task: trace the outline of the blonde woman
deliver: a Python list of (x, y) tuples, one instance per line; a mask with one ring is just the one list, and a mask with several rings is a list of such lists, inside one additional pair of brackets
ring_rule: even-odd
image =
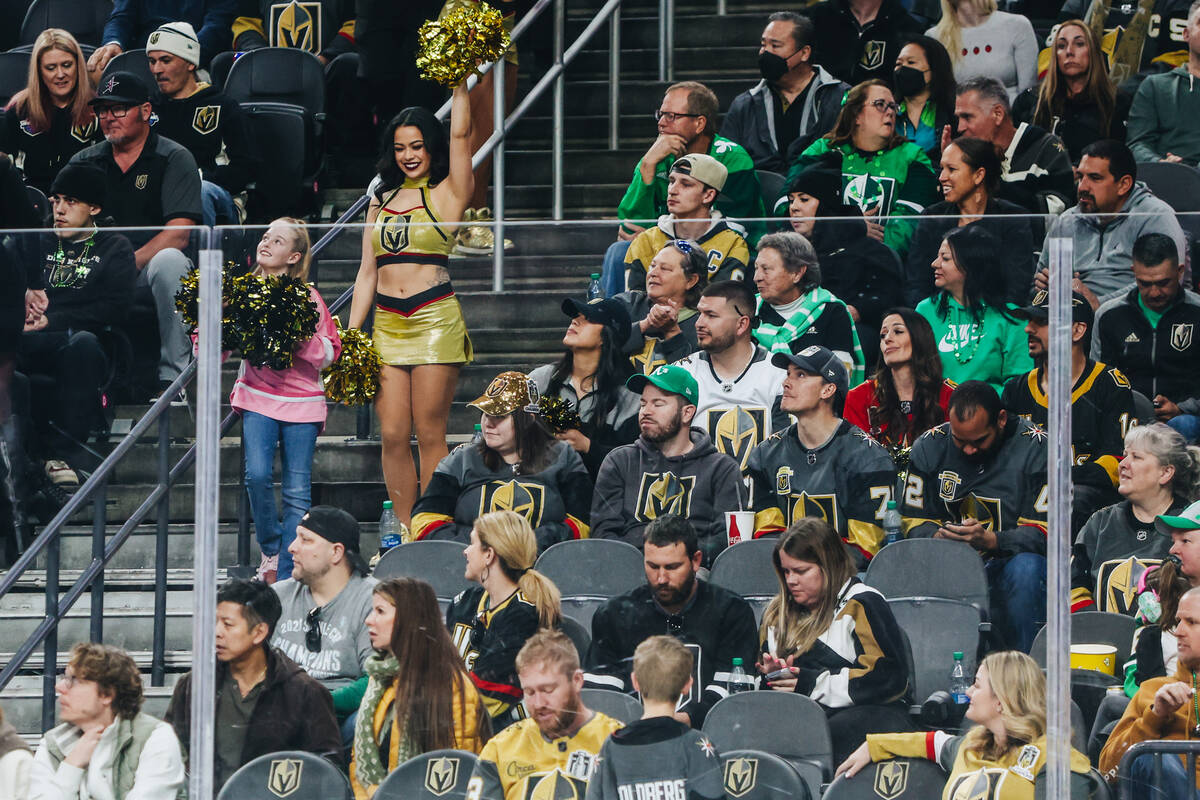
[(1038, 42), (1031, 23), (1026, 17), (997, 10), (996, 0), (941, 0), (942, 19), (926, 33), (941, 42), (949, 54), (954, 68), (954, 78), (959, 84), (970, 78), (983, 76), (996, 78), (1005, 86), (1011, 102), (1020, 92), (1037, 84)]
[(98, 121), (88, 103), (94, 95), (84, 69), (82, 52), (75, 38), (65, 30), (51, 28), (42, 32), (35, 41), (30, 61), (26, 88), (15, 94), (7, 105), (0, 131), (0, 152), (9, 153), (21, 167), (27, 182), (48, 194), (54, 177), (75, 153), (100, 140)]
[(480, 585), (456, 596), (447, 613), (447, 626), (472, 679), (482, 694), (496, 732), (519, 719), (517, 710), (523, 697), (515, 667), (516, 655), (527, 639), (540, 629), (560, 627), (562, 616), (559, 590), (548, 578), (533, 569), (538, 550), (536, 537), (526, 517), (511, 511), (497, 511), (481, 515), (473, 525), (468, 546), (463, 550), (466, 562), (464, 577)]

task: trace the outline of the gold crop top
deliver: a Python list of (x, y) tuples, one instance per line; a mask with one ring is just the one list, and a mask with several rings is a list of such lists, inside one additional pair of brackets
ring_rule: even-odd
[[(446, 266), (455, 242), (454, 237), (446, 234), (431, 204), (429, 190), (423, 182), (414, 185), (406, 181), (404, 185), (398, 188), (383, 200), (372, 235), (373, 247), (377, 266), (400, 263), (427, 264)], [(419, 188), (422, 204), (406, 209), (395, 209), (389, 206), (402, 188)]]

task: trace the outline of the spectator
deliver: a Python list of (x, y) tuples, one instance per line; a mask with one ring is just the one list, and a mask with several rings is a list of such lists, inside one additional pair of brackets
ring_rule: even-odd
[(472, 797), (481, 800), (518, 800), (535, 797), (554, 797), (556, 789), (576, 798), (585, 797), (588, 783), (595, 771), (601, 746), (610, 734), (622, 727), (620, 722), (602, 713), (587, 708), (581, 695), (584, 679), (575, 647), (569, 638), (559, 631), (543, 630), (531, 637), (516, 655), (516, 666), (523, 690), (529, 717), (505, 729), (484, 746), (471, 778)]
[(12, 798), (28, 798), (30, 775), (33, 768), (33, 755), (23, 738), (11, 724), (5, 720), (2, 710), (0, 710), (0, 796)]
[(729, 590), (698, 577), (703, 558), (693, 526), (680, 516), (665, 515), (652, 522), (645, 530), (644, 561), (647, 583), (606, 601), (596, 612), (592, 620), (592, 640), (587, 659), (587, 685), (627, 692), (633, 691), (631, 674), (636, 647), (648, 638), (665, 631), (682, 642), (694, 656), (690, 693), (680, 698), (674, 718), (699, 730), (710, 707), (727, 695), (726, 686), (734, 657), (746, 664), (753, 664), (756, 645), (753, 611), (744, 599)]
[(847, 390), (847, 375), (841, 361), (826, 348), (814, 346), (795, 354), (775, 354), (771, 363), (787, 371), (781, 406), (796, 422), (763, 443), (752, 452), (747, 469), (753, 489), (756, 537), (780, 533), (805, 517), (821, 517), (832, 524), (862, 568), (884, 543), (883, 517), (896, 477), (894, 464), (880, 444), (841, 417)]
[[(256, 174), (257, 161), (246, 120), (239, 104), (226, 97), (217, 87), (198, 81), (199, 43), (191, 26), (187, 22), (166, 23), (152, 33), (147, 44), (147, 55), (151, 71), (157, 83), (158, 94), (153, 105), (158, 118), (157, 133), (184, 146), (195, 158), (202, 174), (203, 223), (207, 226), (240, 224), (245, 218), (245, 199), (243, 193)], [(240, 195), (241, 211), (236, 207), (234, 197)]]
[[(1111, 54), (1109, 60), (1115, 66), (1119, 64), (1123, 74), (1134, 75), (1138, 73), (1152, 74), (1163, 66), (1176, 67), (1188, 61), (1188, 52), (1185, 34), (1192, 0), (1155, 0), (1151, 7), (1151, 20), (1131, 54), (1119, 54), (1117, 50), (1126, 50), (1120, 45), (1137, 12), (1137, 5), (1119, 5), (1111, 8), (1104, 19), (1103, 32), (1097, 30), (1097, 35), (1104, 42), (1105, 51)], [(1061, 25), (1071, 19), (1086, 19), (1090, 0), (1067, 0), (1061, 4), (1055, 2), (1047, 5), (1037, 13), (1025, 12), (1032, 18), (1056, 18)]]
[[(1075, 539), (1072, 551), (1072, 610), (1077, 611), (1093, 604), (1093, 589), (1103, 592), (1107, 587), (1097, 583), (1119, 564), (1132, 556), (1140, 560), (1163, 560), (1172, 546), (1170, 531), (1157, 531), (1155, 521), (1160, 515), (1178, 517), (1200, 488), (1200, 449), (1189, 447), (1178, 433), (1161, 424), (1132, 427), (1125, 436), (1117, 490), (1124, 499), (1094, 513)], [(1125, 613), (1139, 611), (1139, 605), (1129, 603), (1129, 608), (1119, 609)], [(1121, 592), (1109, 590), (1107, 599), (1114, 601)], [(1132, 572), (1128, 582), (1134, 583)]]
[(811, 19), (791, 11), (780, 11), (771, 14), (762, 35), (758, 59), (762, 80), (751, 89), (736, 96), (725, 114), (721, 129), (722, 136), (743, 146), (752, 158), (756, 169), (783, 173), (794, 157), (816, 138), (833, 128), (844, 93), (850, 88), (812, 60), (816, 43), (815, 30)]
[[(1003, 85), (995, 78), (979, 77), (958, 83), (955, 113), (959, 134), (989, 141), (1001, 158), (1001, 183), (998, 196), (1020, 206), (1030, 214), (1056, 213), (1069, 206), (1076, 195), (1075, 177), (1070, 156), (1060, 138), (1038, 127), (1024, 122), (1014, 125), (1009, 96)], [(944, 152), (951, 140), (949, 129), (942, 129), (942, 148)]]
[[(906, 706), (911, 696), (906, 664), (907, 642), (883, 595), (857, 578), (854, 561), (835, 530), (824, 519), (806, 518), (792, 523), (773, 549), (772, 560), (781, 587), (764, 612), (760, 633), (761, 662), (757, 665), (769, 689), (803, 694), (820, 704), (828, 719), (834, 762), (841, 763), (862, 743), (866, 734), (912, 730)], [(786, 676), (769, 679), (782, 671)]]
[(1176, 241), (1163, 233), (1147, 233), (1138, 237), (1133, 244), (1131, 259), (1135, 288), (1104, 303), (1096, 312), (1096, 335), (1092, 341), (1091, 357), (1111, 365), (1126, 375), (1133, 389), (1153, 401), (1156, 417), (1179, 431), (1189, 442), (1194, 443), (1200, 431), (1200, 379), (1195, 367), (1199, 351), (1192, 332), (1200, 328), (1200, 297), (1182, 286), (1184, 271)]
[(1130, 107), (1130, 97), (1124, 92), (1118, 91), (1108, 74), (1100, 43), (1089, 25), (1080, 19), (1071, 19), (1057, 25), (1053, 39), (1054, 60), (1038, 88), (1025, 89), (1013, 103), (1013, 117), (1018, 121), (1036, 125), (1061, 138), (1073, 163), (1078, 163), (1086, 146), (1100, 139), (1125, 140), (1125, 126)]
[[(459, 224), (474, 187), (469, 144), (472, 135), (471, 108), (464, 83), (454, 89), (449, 138), (432, 112), (422, 108), (406, 108), (386, 125), (378, 167), (382, 182), (368, 208), (363, 237), (363, 255), (355, 285), (347, 327), (361, 328), (374, 307), (373, 337), (383, 363), (376, 407), (380, 421), (383, 475), (399, 521), (408, 526), (419, 487), (429, 488), (435, 466), (447, 455), (446, 428), (459, 369), (473, 359), (473, 350), (447, 268), (455, 237), (444, 229)], [(411, 446), (412, 433), (416, 433), (421, 469), (419, 484)]]
[(647, 271), (645, 292), (634, 290), (618, 294), (613, 298), (624, 305), (632, 322), (622, 347), (637, 373), (649, 374), (659, 366), (673, 362), (695, 351), (698, 347), (695, 327), (697, 320), (696, 303), (708, 280), (708, 256), (699, 243), (676, 238), (667, 242), (654, 256)]
[(105, 175), (94, 166), (70, 164), (59, 171), (50, 190), (55, 232), (39, 236), (38, 268), (27, 292), (25, 333), (21, 336), (19, 367), (24, 374), (52, 377), (52, 392), (38, 392), (33, 407), (49, 480), (62, 487), (77, 487), (80, 481), (71, 464), (96, 466), (84, 445), (101, 416), (101, 388), (106, 379), (107, 359), (99, 338), (108, 326), (124, 322), (136, 278), (133, 250), (124, 235), (98, 229), (95, 222), (106, 203)]
[(997, 393), (982, 381), (972, 380), (959, 385), (951, 396), (947, 422), (925, 433), (912, 448), (901, 508), (907, 537), (944, 539), (967, 543), (980, 552), (992, 591), (991, 616), (1006, 641), (1026, 653), (1045, 620), (1047, 482), (1046, 477), (1046, 432), (1003, 410)]
[(139, 272), (135, 294), (152, 300), (156, 312), (160, 345), (158, 372), (160, 390), (169, 386), (185, 367), (192, 351), (187, 332), (176, 310), (174, 298), (182, 278), (192, 264), (182, 250), (187, 247), (190, 234), (186, 227), (201, 223), (201, 182), (195, 161), (184, 147), (155, 133), (149, 125), (152, 113), (147, 86), (135, 74), (120, 71), (110, 74), (91, 103), (99, 119), (106, 140), (77, 153), (69, 163), (91, 163), (104, 170), (109, 214), (119, 228), (149, 228), (153, 230), (125, 232), (134, 248), (135, 263)]
[(842, 177), (835, 158), (830, 158), (831, 165), (820, 160), (795, 176), (786, 188), (791, 229), (811, 241), (819, 265), (821, 286), (844, 303), (863, 353), (864, 366), (877, 352), (872, 341), (882, 312), (900, 279), (897, 256), (893, 250), (871, 235), (869, 225), (856, 206), (845, 204), (841, 193)]
[(644, 710), (642, 718), (613, 733), (600, 750), (597, 771), (588, 787), (587, 800), (624, 800), (645, 792), (661, 796), (686, 797), (690, 800), (723, 800), (726, 796), (723, 786), (721, 758), (708, 738), (674, 718), (678, 698), (688, 691), (694, 658), (685, 645), (670, 635), (649, 637), (635, 648), (631, 681), (641, 697)]
[(413, 510), (413, 539), (443, 539), (467, 543), (474, 521), (484, 513), (511, 509), (525, 516), (536, 531), (539, 552), (560, 541), (588, 536), (588, 506), (592, 483), (578, 453), (566, 442), (556, 441), (539, 419), (538, 390), (525, 374), (509, 371), (499, 374), (469, 407), (481, 411), (481, 442), (459, 446), (438, 464), (432, 479)]
[(639, 418), (641, 434), (635, 443), (616, 448), (606, 458), (597, 477), (592, 504), (593, 537), (619, 539), (635, 546), (641, 545), (646, 525), (666, 515), (677, 515), (689, 521), (698, 535), (706, 568), (727, 544), (723, 512), (743, 508), (747, 502), (737, 460), (716, 450), (704, 428), (693, 425), (699, 396), (698, 383), (684, 367), (662, 365), (649, 376), (633, 375), (626, 385), (641, 395)]
[(892, 85), (900, 106), (897, 115), (899, 133), (909, 141), (918, 145), (926, 154), (936, 169), (941, 152), (941, 130), (952, 124), (955, 102), (955, 80), (949, 55), (938, 40), (924, 35), (910, 35), (900, 51), (892, 77)]
[(470, 543), (464, 551), (466, 562), (465, 578), (480, 585), (458, 593), (446, 614), (446, 623), (457, 651), (491, 718), (493, 730), (498, 731), (523, 718), (522, 695), (514, 660), (522, 645), (541, 628), (558, 628), (562, 621), (560, 593), (552, 581), (534, 569), (538, 551), (536, 538), (528, 520), (516, 512), (504, 510), (481, 515), (471, 530)]
[(71, 156), (83, 148), (100, 140), (100, 127), (89, 102), (93, 96), (93, 90), (83, 68), (84, 61), (81, 49), (72, 35), (64, 30), (52, 27), (39, 34), (33, 45), (27, 86), (15, 94), (7, 104), (0, 129), (0, 152), (8, 153), (17, 160), (27, 183), (46, 193), (58, 172)]
[(786, 373), (771, 363), (771, 354), (753, 339), (755, 296), (744, 284), (726, 281), (713, 284), (706, 288), (700, 299), (697, 332), (701, 351), (675, 363), (693, 377), (699, 390), (695, 420), (706, 430), (717, 451), (733, 458), (744, 474), (751, 451), (772, 434), (788, 426), (788, 419), (779, 406)]
[(290, 578), (274, 584), (273, 589), (280, 598), (281, 616), (270, 643), (329, 690), (338, 719), (344, 721), (357, 710), (367, 683), (364, 664), (371, 653), (371, 643), (364, 621), (371, 609), (371, 595), (378, 582), (372, 577), (360, 552), (358, 523), (349, 513), (331, 506), (319, 505), (311, 507), (300, 520), (289, 549), (295, 561)]
[(579, 453), (593, 481), (605, 457), (615, 447), (632, 442), (637, 436), (638, 396), (624, 386), (633, 368), (621, 349), (632, 325), (625, 305), (613, 298), (585, 303), (568, 297), (562, 301), (562, 311), (572, 320), (563, 339), (566, 350), (557, 363), (540, 366), (528, 374), (542, 396), (558, 398), (570, 403), (582, 421), (582, 427), (557, 433), (557, 438), (566, 442)]
[(1028, 299), (1035, 261), (1032, 225), (1023, 208), (996, 196), (1001, 184), (1001, 160), (989, 142), (971, 137), (962, 137), (949, 144), (943, 152), (939, 179), (944, 200), (927, 207), (920, 218), (907, 259), (905, 282), (905, 300), (912, 308), (934, 292), (930, 263), (936, 255), (941, 241), (950, 230), (973, 225), (986, 230), (1006, 245), (992, 255), (1002, 260), (1000, 271), (1005, 297), (1009, 302), (1022, 303)]
[(887, 448), (901, 470), (906, 465), (907, 451), (924, 432), (946, 421), (948, 403), (953, 386), (942, 378), (942, 364), (931, 326), (923, 316), (908, 308), (894, 308), (885, 312), (880, 334), (880, 361), (873, 377), (847, 392), (843, 415), (845, 420), (868, 433)]
[(996, 254), (1002, 250), (1001, 241), (977, 225), (963, 228), (955, 228), (946, 233), (932, 264), (936, 294), (921, 301), (915, 311), (927, 319), (934, 332), (946, 379), (957, 384), (970, 380), (981, 380), (989, 383), (998, 393), (1009, 378), (1026, 373), (1033, 365), (1021, 324), (1012, 313), (1013, 305), (1006, 301), (1001, 284), (1002, 276), (995, 267)]
[(887, 79), (901, 47), (901, 41), (906, 34), (921, 33), (921, 26), (897, 0), (825, 0), (805, 9), (815, 28), (813, 61), (823, 65), (837, 78), (853, 86), (872, 79)]
[[(1085, 147), (1079, 166), (1078, 204), (1053, 221), (1047, 230), (1046, 242), (1059, 238), (1072, 238), (1075, 275), (1073, 290), (1082, 293), (1094, 308), (1124, 292), (1134, 280), (1131, 270), (1132, 250), (1137, 239), (1147, 233), (1163, 233), (1176, 242), (1178, 261), (1186, 264), (1188, 250), (1185, 237), (1171, 207), (1157, 197), (1142, 183), (1137, 181), (1137, 167), (1129, 147), (1112, 140), (1100, 140)], [(1040, 255), (1035, 283), (1038, 289), (1046, 289), (1051, 246), (1045, 244)]]
[(81, 797), (136, 797), (148, 800), (173, 800), (185, 785), (185, 770), (179, 742), (168, 724), (142, 712), (143, 699), (142, 678), (132, 657), (116, 647), (87, 642), (74, 645), (64, 674), (56, 681), (60, 724), (45, 733), (37, 747), (29, 777), (29, 793), (9, 796), (34, 800), (70, 800)]
[(768, 235), (761, 241), (755, 265), (755, 283), (758, 290), (758, 324), (753, 333), (760, 344), (773, 353), (798, 352), (814, 345), (823, 346), (837, 354), (849, 371), (861, 372), (864, 361), (853, 319), (844, 302), (822, 287), (823, 274), (814, 248), (803, 235), (793, 232), (781, 232)]
[[(222, 586), (217, 595), (216, 632), (216, 690), (214, 728), (214, 787), (220, 787), (243, 765), (262, 755), (287, 750), (301, 750), (324, 758), (342, 768), (342, 747), (330, 692), (279, 650), (268, 645), (281, 614), (280, 597), (262, 581), (232, 579)], [(191, 725), (192, 672), (178, 680), (165, 717), (174, 729), (186, 754), (189, 749)]]
[[(1093, 310), (1081, 294), (1073, 293), (1071, 339), (1071, 431), (1072, 535), (1077, 534), (1093, 513), (1118, 501), (1116, 492), (1123, 439), (1132, 426), (1137, 424), (1129, 382), (1120, 371), (1088, 357), (1094, 324)], [(1026, 321), (1025, 330), (1028, 337), (1028, 351), (1036, 367), (1029, 373), (1011, 378), (1004, 386), (1001, 399), (1007, 411), (1045, 429), (1048, 424), (1049, 293), (1038, 291), (1030, 304), (1013, 313)]]
[[(1200, 626), (1200, 592), (1193, 588), (1180, 599), (1176, 615), (1175, 634), (1178, 644), (1178, 665), (1173, 675), (1150, 679), (1141, 685), (1108, 739), (1100, 756), (1099, 769), (1111, 783), (1115, 783), (1118, 765), (1125, 752), (1136, 743), (1147, 740), (1187, 740), (1193, 733), (1193, 682), (1200, 665)], [(1145, 754), (1134, 759), (1129, 775), (1135, 797), (1161, 796), (1179, 798), (1196, 796), (1181, 759), (1167, 755), (1158, 761), (1154, 754)]]
[(1193, 123), (1200, 108), (1200, 94), (1195, 92), (1194, 81), (1200, 74), (1200, 6), (1193, 2), (1189, 9), (1183, 35), (1187, 48), (1187, 61), (1169, 72), (1148, 76), (1138, 88), (1130, 109), (1128, 125), (1128, 142), (1137, 161), (1171, 161), (1196, 166), (1200, 160), (1200, 140)]
[(238, 11), (238, 0), (132, 0), (115, 0), (102, 35), (103, 44), (89, 58), (87, 64), (93, 83), (97, 84), (109, 61), (129, 48), (146, 41), (149, 34), (162, 25), (175, 21), (187, 22), (196, 30), (201, 49), (200, 64), (206, 66), (217, 53), (228, 49), (231, 42), (231, 26)]
[(944, 44), (954, 66), (954, 77), (960, 83), (972, 78), (983, 77), (998, 79), (1006, 89), (1010, 103), (1021, 92), (1037, 84), (1038, 42), (1031, 23), (1027, 17), (998, 10), (996, 0), (941, 0), (942, 17), (937, 25), (925, 32)]
[(479, 753), (491, 734), (483, 698), (469, 680), (447, 631), (440, 624), (438, 602), (431, 585), (415, 578), (401, 576), (376, 585), (366, 623), (374, 653), (364, 664), (369, 680), (357, 714), (350, 774), (355, 800), (371, 798), (386, 775), (411, 758), (429, 752), (448, 749)]
[[(316, 287), (309, 286), (309, 302), (315, 306), (319, 316), (313, 336), (295, 346), (291, 367), (283, 369), (250, 365), (243, 359), (230, 396), (230, 404), (242, 417), (245, 483), (257, 539), (262, 555), (257, 577), (270, 583), (290, 578), (292, 566), (291, 546), (301, 517), (311, 505), (311, 469), (318, 434), (328, 416), (320, 370), (336, 360), (342, 348), (337, 328)], [(302, 221), (289, 217), (275, 220), (266, 230), (257, 247), (254, 274), (266, 276), (285, 276), (305, 282), (312, 261), (311, 240)], [(276, 505), (273, 475), (276, 450), (281, 441), (282, 514)]]
[(788, 175), (789, 185), (800, 172), (820, 160), (840, 157), (843, 181), (842, 198), (857, 207), (868, 222), (868, 234), (902, 254), (907, 251), (915, 225), (911, 217), (936, 199), (936, 182), (930, 161), (919, 145), (906, 140), (896, 129), (898, 106), (886, 81), (875, 79), (857, 85), (848, 93), (834, 128), (807, 148), (793, 164)]
[(677, 159), (671, 167), (668, 177), (667, 206), (669, 213), (659, 217), (656, 225), (641, 232), (634, 239), (625, 256), (626, 288), (645, 292), (648, 264), (661, 249), (673, 240), (695, 241), (708, 257), (707, 281), (732, 280), (749, 282), (748, 265), (750, 258), (743, 227), (726, 219), (712, 207), (726, 182), (727, 170), (718, 160), (704, 154), (687, 154)]
[[(868, 735), (866, 741), (837, 768), (837, 774), (849, 780), (871, 762), (897, 758), (927, 758), (950, 772), (945, 791), (952, 797), (992, 780), (991, 776), (1000, 773), (1013, 796), (1040, 797), (1048, 792), (1045, 771), (1048, 750), (1045, 699), (1045, 678), (1037, 663), (1024, 653), (1002, 651), (992, 653), (983, 659), (967, 692), (970, 699), (965, 718), (974, 724), (965, 735), (954, 736), (942, 731)], [(1087, 757), (1072, 747), (1069, 758), (1069, 797), (1073, 800), (1085, 800), (1091, 796)]]

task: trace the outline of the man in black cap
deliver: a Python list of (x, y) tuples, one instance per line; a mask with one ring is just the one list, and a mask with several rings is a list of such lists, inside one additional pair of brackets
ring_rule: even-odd
[(148, 90), (142, 79), (131, 73), (118, 71), (104, 77), (92, 102), (106, 141), (78, 152), (69, 163), (92, 163), (103, 171), (107, 188), (106, 211), (118, 227), (146, 227), (154, 230), (128, 232), (139, 273), (137, 281), (138, 292), (152, 297), (157, 317), (160, 346), (158, 377), (162, 387), (173, 381), (187, 364), (191, 354), (191, 344), (183, 324), (175, 309), (174, 296), (191, 263), (183, 251), (190, 241), (187, 227), (201, 223), (201, 178), (194, 158), (184, 147), (153, 132), (150, 126), (151, 109)]
[[(1081, 292), (1072, 293), (1071, 367), (1072, 371), (1072, 533), (1076, 535), (1094, 511), (1121, 500), (1116, 493), (1119, 463), (1124, 450), (1124, 436), (1136, 422), (1130, 383), (1120, 371), (1088, 357), (1094, 319), (1093, 309)], [(1047, 373), (1049, 293), (1039, 289), (1030, 304), (1013, 312), (1015, 316), (1025, 319), (1029, 353), (1036, 367), (1026, 374), (1013, 377), (1005, 384), (1001, 399), (1006, 410), (1042, 427), (1048, 425)]]
[(70, 465), (85, 455), (79, 444), (87, 438), (100, 413), (100, 389), (106, 374), (106, 357), (97, 335), (107, 326), (122, 323), (127, 313), (137, 273), (130, 241), (120, 234), (99, 230), (95, 222), (105, 203), (104, 173), (90, 165), (67, 164), (56, 176), (50, 192), (55, 232), (39, 239), (42, 266), (26, 294), (26, 321), (20, 349), (19, 370), (28, 375), (44, 375), (53, 379), (47, 392), (45, 381), (34, 381), (33, 411), (41, 436), (46, 473), (53, 484), (69, 489), (78, 485), (78, 477)]
[[(359, 524), (346, 510), (320, 505), (311, 508), (300, 521), (295, 538), (288, 549), (294, 561), (290, 578), (272, 585), (282, 605), (282, 613), (270, 642), (330, 690), (339, 721), (345, 721), (358, 707), (368, 682), (362, 666), (372, 650), (364, 620), (371, 609), (373, 591), (378, 582), (369, 576), (367, 565), (359, 551)], [(343, 738), (348, 744), (353, 730), (343, 728)]]

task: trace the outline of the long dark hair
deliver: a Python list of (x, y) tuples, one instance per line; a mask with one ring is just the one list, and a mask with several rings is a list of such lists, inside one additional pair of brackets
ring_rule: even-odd
[[(878, 86), (885, 89), (892, 95), (892, 88), (886, 81), (879, 79), (871, 79), (858, 84), (847, 92), (844, 103), (836, 119), (834, 128), (822, 138), (828, 139), (830, 147), (846, 143), (852, 143), (854, 129), (858, 118), (866, 106), (870, 88)], [(904, 144), (907, 140), (898, 131), (897, 125), (890, 139), (879, 152), (887, 151)]]
[[(942, 238), (949, 246), (956, 265), (965, 277), (963, 293), (967, 309), (980, 324), (986, 309), (990, 307), (1010, 321), (1015, 320), (1008, 311), (1001, 265), (996, 260), (1002, 249), (1001, 242), (992, 234), (976, 224), (952, 229)], [(948, 292), (940, 291), (937, 300), (937, 313), (944, 319), (948, 310)]]
[(429, 186), (435, 186), (447, 177), (449, 172), (449, 137), (442, 124), (433, 113), (422, 107), (409, 107), (400, 111), (388, 124), (382, 133), (380, 157), (375, 168), (383, 181), (375, 193), (378, 200), (386, 192), (401, 186), (404, 180), (403, 172), (396, 162), (393, 148), (395, 132), (399, 127), (411, 126), (419, 129), (430, 158)]
[[(614, 340), (611, 327), (604, 326), (601, 331), (601, 350), (596, 372), (592, 377), (595, 400), (590, 418), (583, 421), (592, 432), (602, 426), (608, 415), (617, 404), (620, 393), (632, 371), (631, 363)], [(554, 366), (545, 394), (552, 397), (557, 395), (573, 372), (573, 351), (568, 347)]]
[[(455, 731), (467, 729), (467, 714), (474, 711), (481, 740), (490, 739), (490, 722), (483, 703), (467, 704), (468, 680), (461, 657), (451, 639), (440, 613), (436, 596), (430, 584), (414, 578), (405, 577), (388, 580), (376, 586), (374, 593), (384, 598), (396, 608), (389, 649), (400, 665), (395, 678), (394, 714), (404, 725), (404, 733), (419, 753), (456, 747)], [(455, 691), (461, 698), (457, 727), (453, 712)]]
[(1179, 602), (1184, 594), (1192, 588), (1190, 580), (1183, 574), (1175, 556), (1168, 556), (1160, 565), (1151, 569), (1145, 578), (1145, 586), (1157, 593), (1161, 611), (1158, 624), (1163, 631), (1173, 632), (1176, 626), (1176, 617)]
[(1064, 117), (1069, 88), (1066, 80), (1061, 77), (1057, 59), (1057, 47), (1058, 35), (1064, 28), (1075, 27), (1081, 30), (1089, 48), (1089, 66), (1086, 84), (1082, 94), (1094, 102), (1100, 117), (1101, 138), (1107, 138), (1111, 132), (1111, 125), (1115, 112), (1117, 91), (1105, 67), (1101, 45), (1088, 23), (1078, 19), (1070, 19), (1057, 25), (1051, 47), (1051, 65), (1037, 92), (1037, 102), (1032, 122), (1052, 132), (1056, 118)]
[[(924, 317), (910, 308), (895, 307), (887, 310), (881, 316), (882, 321), (893, 315), (899, 316), (908, 330), (911, 346), (911, 359), (909, 363), (914, 383), (911, 423), (902, 411), (891, 368), (886, 365), (881, 354), (873, 378), (874, 392), (879, 406), (869, 409), (873, 436), (894, 444), (911, 444), (919, 435), (945, 421), (944, 413), (938, 401), (943, 384), (943, 369), (932, 327)], [(875, 434), (874, 429), (878, 423), (880, 434)]]
[[(550, 452), (557, 440), (532, 414), (519, 408), (512, 413), (519, 465), (518, 474), (535, 474), (548, 466)], [(482, 438), (477, 446), (485, 465), (492, 471), (500, 470), (505, 463), (499, 452), (487, 446), (486, 441)]]
[(940, 41), (928, 36), (915, 34), (902, 39), (901, 48), (908, 44), (916, 45), (923, 51), (930, 70), (930, 78), (929, 82), (930, 98), (938, 112), (953, 115), (956, 102), (956, 86), (951, 59), (947, 51)]

